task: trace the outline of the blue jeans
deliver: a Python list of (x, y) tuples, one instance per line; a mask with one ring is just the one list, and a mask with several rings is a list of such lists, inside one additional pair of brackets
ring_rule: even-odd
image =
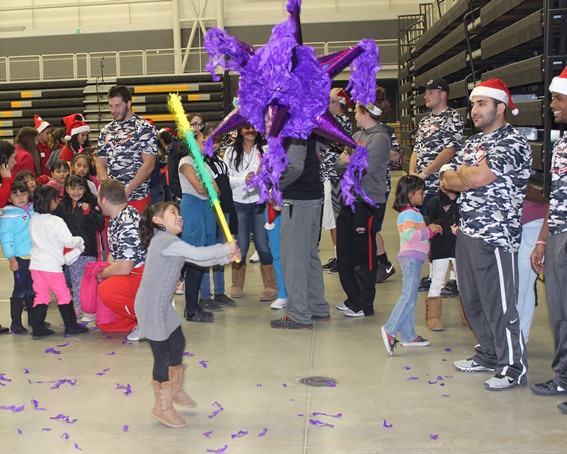
[(250, 233), (253, 233), (253, 240), (262, 265), (271, 265), (273, 261), (269, 246), (267, 233), (264, 227), (264, 216), (265, 204), (258, 204), (254, 203), (246, 204), (234, 202), (235, 209), (238, 217), (238, 228), (237, 241), (242, 254), (242, 259), (245, 263), (250, 243)]
[(402, 272), (402, 293), (391, 314), (384, 328), (387, 333), (395, 337), (399, 331), (401, 342), (411, 342), (418, 336), (415, 332), (415, 324), (414, 309), (417, 302), (420, 277), (420, 273), (423, 262), (417, 259), (410, 257), (399, 257), (398, 259)]
[[(281, 239), (280, 235), (281, 231), (281, 215), (277, 215), (274, 221), (274, 229), (266, 231), (269, 239), (269, 244), (273, 259), (273, 264), (278, 290), (278, 298), (287, 298), (287, 293), (284, 280), (281, 262)], [(265, 218), (267, 223), (267, 209), (266, 211)]]
[(30, 263), (30, 259), (24, 259), (19, 257), (15, 257), (19, 267), (19, 271), (13, 272), (14, 278), (14, 286), (12, 296), (12, 298), (22, 298), (28, 296), (34, 296), (35, 294), (33, 287), (31, 275), (29, 268)]
[[(200, 290), (200, 299), (207, 299), (211, 298), (210, 277), (210, 270), (212, 269), (214, 288), (214, 295), (225, 294), (225, 287), (224, 272), (225, 268), (224, 265), (215, 265), (204, 272), (202, 279)], [(226, 241), (220, 225), (217, 225), (216, 244)], [(227, 223), (229, 223), (229, 213), (224, 213)]]

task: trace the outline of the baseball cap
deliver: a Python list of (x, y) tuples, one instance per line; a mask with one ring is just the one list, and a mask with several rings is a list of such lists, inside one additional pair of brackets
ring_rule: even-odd
[(427, 89), (438, 89), (446, 92), (449, 93), (449, 85), (446, 80), (442, 79), (436, 79), (430, 80), (422, 87), (421, 87), (424, 92)]

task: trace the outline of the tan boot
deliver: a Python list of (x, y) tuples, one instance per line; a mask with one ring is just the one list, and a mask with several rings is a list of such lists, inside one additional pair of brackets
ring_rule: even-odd
[(186, 426), (185, 420), (177, 413), (172, 404), (173, 392), (173, 383), (170, 381), (160, 383), (152, 379), (152, 385), (154, 390), (155, 404), (151, 416), (158, 421), (172, 428), (181, 428)]
[(426, 298), (426, 321), (428, 326), (430, 330), (435, 331), (443, 331), (444, 327), (440, 319), (442, 310), (442, 299), (439, 295), (439, 297), (430, 297)]
[(260, 301), (271, 301), (277, 298), (278, 290), (276, 280), (275, 273), (273, 265), (261, 265), (260, 268), (264, 289), (260, 296)]
[(232, 284), (230, 294), (231, 298), (240, 298), (244, 297), (243, 288), (245, 280), (246, 272), (246, 265), (242, 263), (233, 263), (232, 268)]
[(457, 303), (459, 312), (463, 326), (470, 328), (469, 324), (464, 311), (462, 303), (461, 296), (458, 296), (457, 299)]
[(186, 392), (182, 389), (183, 387), (183, 372), (186, 367), (185, 363), (177, 366), (169, 366), (169, 378), (173, 385), (173, 403), (178, 405), (185, 406), (192, 408), (196, 407), (196, 402), (188, 396)]

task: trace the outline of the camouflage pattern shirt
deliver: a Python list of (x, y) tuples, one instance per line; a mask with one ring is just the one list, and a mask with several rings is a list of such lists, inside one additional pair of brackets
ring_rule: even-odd
[(117, 217), (109, 219), (108, 232), (108, 243), (109, 249), (114, 261), (135, 261), (134, 269), (144, 264), (146, 256), (146, 250), (142, 244), (139, 235), (140, 213), (134, 208), (128, 205), (119, 213)]
[[(438, 114), (431, 113), (423, 118), (420, 122), (418, 128), (417, 135), (413, 150), (417, 154), (416, 167), (416, 172), (419, 174), (436, 159), (440, 152), (446, 148), (454, 147), (457, 152), (461, 149), (464, 129), (464, 122), (460, 114), (452, 108), (448, 107)], [(429, 176), (425, 179), (426, 187), (426, 193), (437, 193), (439, 189), (439, 180), (438, 171)]]
[[(130, 183), (142, 165), (142, 154), (156, 155), (158, 148), (157, 132), (155, 127), (134, 113), (131, 118), (124, 122), (112, 121), (100, 132), (98, 140), (98, 156), (107, 160), (107, 171), (109, 178), (119, 180), (125, 185)], [(150, 185), (150, 176), (130, 196), (129, 200), (139, 200), (148, 196)]]
[(567, 231), (567, 137), (565, 135), (556, 141), (552, 152), (551, 173), (551, 187), (548, 224), (550, 234), (557, 234)]
[[(321, 181), (326, 181), (337, 182), (340, 178), (337, 173), (335, 166), (337, 161), (345, 146), (336, 142), (329, 142), (327, 146), (321, 151)], [(352, 124), (349, 118), (345, 115), (336, 115), (335, 117), (341, 125), (348, 135), (352, 135)]]
[(489, 134), (477, 134), (469, 138), (455, 160), (455, 165), (478, 166), (485, 160), (492, 173), (496, 176), (496, 180), (488, 185), (463, 191), (460, 197), (460, 231), (471, 237), (481, 239), (494, 246), (502, 249), (506, 252), (514, 252), (518, 250), (521, 238), (521, 219), (522, 205), (531, 171), (532, 159), (531, 149), (526, 137), (511, 125), (507, 124)]

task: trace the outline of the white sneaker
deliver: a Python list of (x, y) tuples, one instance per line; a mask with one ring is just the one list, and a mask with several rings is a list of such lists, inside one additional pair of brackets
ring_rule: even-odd
[(287, 303), (287, 298), (277, 298), (276, 300), (271, 303), (270, 308), (276, 310), (282, 309), (286, 307)]
[(81, 319), (81, 322), (91, 322), (96, 320), (96, 314), (92, 314), (84, 312), (83, 311), (83, 315)]
[(132, 331), (127, 337), (127, 340), (132, 341), (137, 341), (141, 340), (141, 338), (139, 332), (138, 326), (136, 325), (134, 329)]
[(350, 310), (344, 303), (340, 303), (335, 305), (336, 309), (337, 309), (341, 311), (345, 311)]
[(257, 251), (255, 251), (253, 255), (250, 257), (249, 262), (252, 263), (259, 263), (260, 261), (259, 255)]
[(347, 308), (347, 309), (342, 311), (343, 315), (350, 317), (364, 317), (365, 315), (363, 311), (364, 310), (361, 310), (357, 312), (352, 311), (352, 310)]
[(180, 279), (176, 285), (176, 288), (174, 292), (174, 294), (179, 295), (184, 295), (185, 293), (185, 281)]

